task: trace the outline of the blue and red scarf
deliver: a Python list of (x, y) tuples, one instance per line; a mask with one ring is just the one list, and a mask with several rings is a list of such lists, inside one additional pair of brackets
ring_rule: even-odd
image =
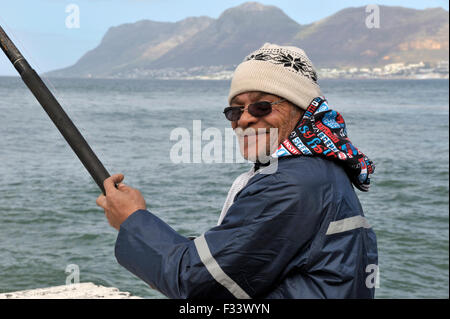
[(281, 143), (277, 150), (272, 156), (277, 158), (287, 156), (297, 155), (310, 156), (319, 156), (336, 162), (342, 165), (353, 184), (360, 190), (365, 192), (369, 190), (370, 182), (370, 175), (375, 171), (375, 165), (361, 152), (352, 144), (347, 136), (346, 127), (343, 117), (337, 112), (329, 108), (325, 97), (316, 97), (309, 105), (299, 123), (290, 136)]

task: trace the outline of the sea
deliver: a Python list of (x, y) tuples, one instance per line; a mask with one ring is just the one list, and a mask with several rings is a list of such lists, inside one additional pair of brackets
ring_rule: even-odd
[[(375, 298), (449, 298), (449, 79), (411, 80), (325, 80), (318, 81), (330, 106), (344, 116), (351, 141), (377, 165), (369, 193), (356, 191), (368, 220), (377, 235), (379, 258), (379, 273)], [(18, 77), (0, 77), (0, 293), (68, 284), (78, 281), (113, 287), (144, 298), (167, 298), (116, 263), (113, 251), (118, 232), (108, 224), (103, 212), (95, 203), (100, 190), (36, 100)], [(228, 80), (131, 80), (109, 79), (44, 79), (46, 83), (110, 173), (124, 173), (126, 184), (140, 190), (144, 196), (149, 210), (184, 236), (198, 236), (216, 225), (229, 188), (237, 176), (251, 167), (249, 163), (235, 159), (197, 160), (188, 154), (185, 161), (176, 160), (174, 149), (182, 137), (189, 152), (199, 145), (204, 149), (213, 137), (224, 140), (229, 124), (221, 112), (227, 106)], [(199, 141), (195, 129), (214, 133)]]

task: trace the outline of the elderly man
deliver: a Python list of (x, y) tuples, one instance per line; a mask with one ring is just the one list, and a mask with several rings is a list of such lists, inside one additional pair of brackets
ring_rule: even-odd
[[(314, 68), (303, 50), (293, 47), (283, 47), (268, 43), (250, 55), (236, 68), (229, 93), (230, 106), (224, 109), (224, 114), (238, 134), (243, 157), (255, 162), (254, 168), (238, 177), (231, 187), (217, 225), (193, 240), (181, 236), (160, 219), (146, 210), (146, 204), (140, 192), (121, 183), (124, 176), (118, 173), (105, 181), (106, 196), (101, 195), (96, 203), (103, 208), (111, 225), (119, 230), (115, 251), (119, 263), (151, 286), (172, 298), (373, 298), (377, 256), (376, 238), (366, 219), (352, 184), (362, 191), (368, 191), (369, 175), (375, 170), (372, 162), (351, 143), (346, 134), (345, 123), (339, 114), (329, 108), (327, 102), (321, 95)], [(271, 129), (276, 131), (275, 139), (268, 138)]]

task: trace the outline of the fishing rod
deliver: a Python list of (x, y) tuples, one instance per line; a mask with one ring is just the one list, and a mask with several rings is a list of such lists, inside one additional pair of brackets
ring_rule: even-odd
[(110, 175), (88, 144), (77, 128), (39, 76), (26, 60), (0, 25), (0, 46), (19, 74), (24, 82), (33, 94), (61, 133), (104, 194), (105, 194), (103, 183), (106, 178), (110, 177)]

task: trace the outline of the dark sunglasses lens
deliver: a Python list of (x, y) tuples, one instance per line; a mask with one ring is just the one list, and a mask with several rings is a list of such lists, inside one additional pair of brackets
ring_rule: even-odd
[(239, 120), (240, 117), (242, 112), (241, 108), (237, 107), (229, 107), (224, 110), (225, 117), (230, 121), (235, 121)]
[(263, 101), (264, 102), (260, 102), (249, 105), (248, 111), (252, 116), (259, 117), (265, 116), (271, 113), (272, 109), (271, 103)]
[[(271, 103), (266, 101), (261, 101), (263, 102), (259, 102), (252, 104), (251, 103), (248, 107), (248, 112), (253, 116), (258, 117), (262, 117), (267, 115), (271, 113), (272, 109), (272, 107)], [(240, 118), (243, 111), (241, 107), (227, 107), (224, 111), (225, 117), (230, 121), (238, 121)]]

